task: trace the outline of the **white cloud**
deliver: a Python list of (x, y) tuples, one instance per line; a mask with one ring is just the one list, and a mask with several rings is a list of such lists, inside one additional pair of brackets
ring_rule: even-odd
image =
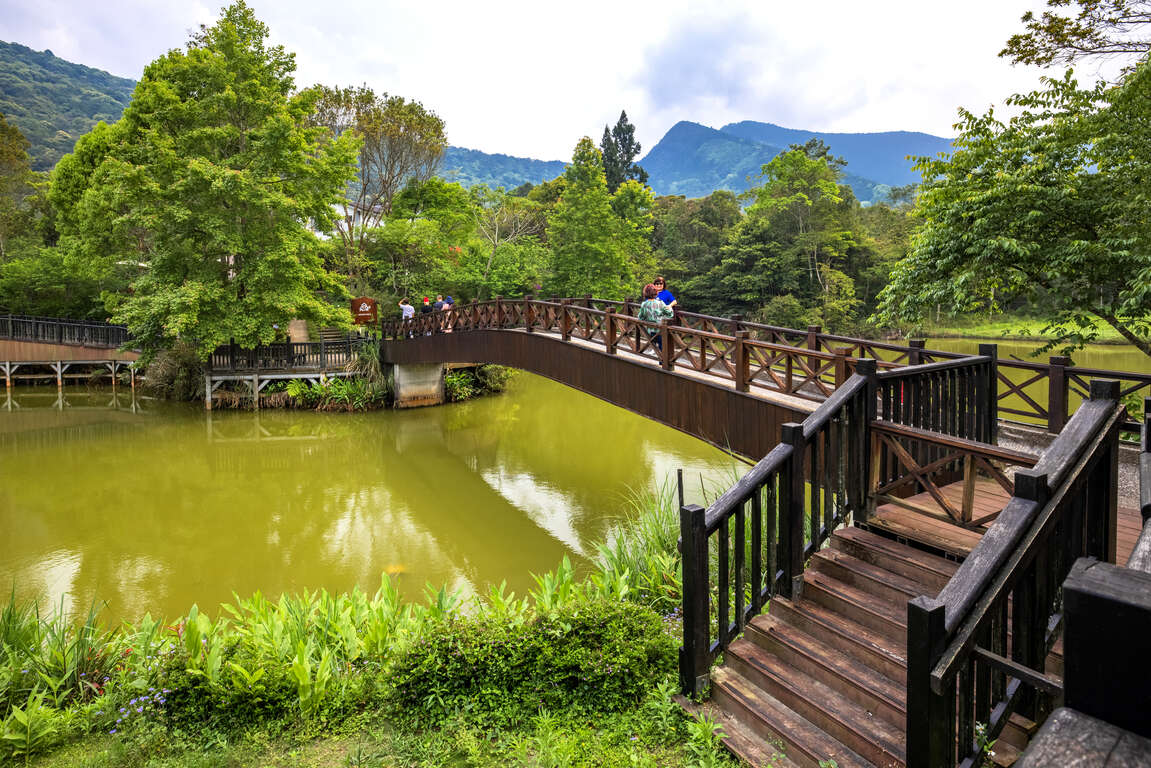
[[(358, 84), (419, 100), (445, 118), (451, 143), (497, 153), (565, 160), (581, 135), (598, 136), (626, 108), (646, 151), (680, 118), (715, 126), (746, 119), (774, 122), (788, 127), (840, 131), (919, 130), (949, 136), (958, 105), (980, 111), (1013, 92), (1034, 87), (1039, 71), (1012, 67), (995, 56), (1008, 36), (1020, 28), (1019, 15), (1040, 3), (975, 0), (964, 5), (901, 1), (873, 4), (835, 0), (818, 5), (745, 0), (702, 6), (682, 0), (588, 0), (579, 4), (518, 1), (421, 3), (351, 0), (333, 6), (292, 0), (250, 0), (258, 16), (271, 27), (273, 41), (297, 53), (297, 83)], [(64, 58), (135, 79), (149, 61), (186, 41), (190, 31), (215, 18), (222, 0), (172, 3), (147, 0), (94, 4), (81, 0), (0, 1), (0, 39), (51, 50)]]

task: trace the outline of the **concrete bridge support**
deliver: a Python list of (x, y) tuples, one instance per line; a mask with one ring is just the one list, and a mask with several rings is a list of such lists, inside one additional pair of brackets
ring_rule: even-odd
[(408, 363), (393, 365), (393, 377), (396, 408), (406, 408), (442, 404), (444, 400), (444, 365), (440, 363)]

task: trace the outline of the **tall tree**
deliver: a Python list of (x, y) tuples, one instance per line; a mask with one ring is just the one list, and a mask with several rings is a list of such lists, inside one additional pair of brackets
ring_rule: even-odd
[(648, 173), (633, 160), (640, 155), (642, 147), (635, 137), (635, 127), (629, 122), (625, 111), (621, 111), (621, 115), (615, 126), (610, 129), (605, 125), (600, 147), (608, 190), (613, 194), (626, 179), (634, 179), (642, 185), (648, 181)]
[(1030, 10), (1021, 19), (1027, 31), (1012, 36), (999, 56), (1010, 58), (1013, 63), (1035, 64), (1042, 66), (1069, 64), (1088, 57), (1124, 57), (1141, 58), (1151, 51), (1151, 3), (1138, 0), (1047, 0), (1047, 10), (1037, 16)]
[(242, 0), (224, 8), (217, 23), (194, 34), (185, 50), (174, 50), (149, 64), (121, 121), (101, 131), (91, 170), (77, 173), (75, 230), (81, 250), (94, 259), (93, 247), (105, 248), (116, 261), (135, 265), (139, 272), (130, 293), (116, 301), (114, 319), (126, 323), (147, 352), (157, 351), (180, 339), (193, 344), (202, 356), (230, 338), (247, 347), (269, 342), (290, 319), (301, 318), (324, 324), (348, 324), (348, 308), (332, 301), (345, 295), (342, 285), (320, 263), (321, 244), (309, 226), (328, 231), (345, 185), (354, 173), (358, 141), (352, 134), (333, 138), (323, 128), (308, 126), (317, 96), (312, 92), (293, 94), (294, 55), (267, 43), (268, 29)]
[(1146, 192), (1151, 165), (1151, 65), (1145, 60), (1116, 88), (1079, 89), (1070, 72), (1058, 79), (1044, 78), (1044, 89), (1007, 100), (1021, 112), (1004, 124), (990, 112), (980, 116), (961, 110), (961, 131), (951, 156), (918, 159), (924, 178), (916, 209), (923, 222), (909, 255), (899, 265), (881, 296), (880, 318), (886, 322), (919, 323), (928, 308), (939, 306), (954, 312), (997, 309), (1023, 302), (1049, 322), (1045, 331), (1056, 339), (1044, 348), (1075, 347), (1095, 339), (1106, 324), (1143, 352), (1151, 356), (1151, 203)]
[(565, 296), (575, 296), (588, 293), (607, 298), (621, 298), (627, 294), (633, 279), (633, 272), (625, 245), (620, 238), (620, 221), (612, 206), (612, 200), (607, 188), (601, 154), (588, 137), (584, 137), (577, 145), (572, 162), (565, 170), (565, 186), (561, 197), (549, 222), (548, 237), (553, 253), (553, 274), (549, 287), (552, 292)]
[(0, 112), (0, 265), (9, 257), (9, 243), (12, 237), (27, 230), (30, 225), (27, 199), (33, 192), (33, 174), (28, 153), (29, 143), (16, 126), (9, 124)]
[(353, 291), (360, 292), (367, 290), (367, 237), (391, 212), (394, 197), (410, 182), (421, 184), (433, 177), (437, 171), (447, 144), (443, 120), (417, 102), (385, 94), (377, 95), (369, 87), (349, 88), (334, 88), (316, 86), (317, 97), (313, 121), (337, 136), (349, 131), (361, 139), (357, 178), (349, 185), (346, 198), (340, 204), (341, 216), (335, 219), (336, 230), (343, 244), (342, 259), (338, 266), (348, 277)]

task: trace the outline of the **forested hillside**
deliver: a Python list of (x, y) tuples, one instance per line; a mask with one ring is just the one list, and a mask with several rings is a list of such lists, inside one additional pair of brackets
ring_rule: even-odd
[[(804, 144), (808, 139), (791, 141), (778, 145), (744, 138), (688, 121), (681, 121), (671, 128), (663, 138), (639, 163), (650, 175), (649, 183), (656, 195), (682, 195), (686, 197), (704, 197), (719, 189), (741, 193), (753, 186), (752, 180), (761, 172), (762, 167), (792, 143)], [(867, 202), (886, 200), (891, 183), (883, 177), (878, 180), (862, 177), (849, 159), (848, 165), (840, 180), (851, 187), (857, 199)], [(831, 147), (832, 154), (843, 155), (833, 143)]]
[(119, 119), (135, 86), (135, 81), (60, 59), (48, 51), (38, 52), (22, 45), (0, 41), (0, 112), (21, 131), (31, 144), (30, 153), (34, 170), (50, 170), (62, 155), (71, 151), (76, 140), (100, 120), (113, 121)]
[(908, 156), (934, 156), (941, 152), (951, 152), (951, 140), (923, 133), (902, 131), (871, 133), (836, 133), (791, 129), (768, 123), (753, 121), (743, 121), (722, 126), (720, 132), (763, 144), (785, 147), (794, 144), (804, 144), (812, 138), (819, 138), (830, 147), (833, 153), (847, 160), (849, 172), (891, 186), (918, 184), (921, 180), (920, 174), (912, 170), (913, 161)]
[(499, 154), (490, 154), (477, 150), (458, 147), (447, 147), (441, 164), (440, 175), (448, 180), (458, 182), (466, 188), (481, 183), (493, 188), (500, 187), (512, 189), (526, 182), (534, 184), (553, 179), (562, 174), (566, 163), (562, 161), (545, 161)]

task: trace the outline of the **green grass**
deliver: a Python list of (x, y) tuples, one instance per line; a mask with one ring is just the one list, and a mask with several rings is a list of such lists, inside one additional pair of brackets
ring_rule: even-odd
[[(974, 316), (966, 318), (949, 318), (939, 323), (926, 323), (917, 335), (940, 338), (952, 337), (963, 338), (1001, 338), (1009, 340), (1035, 341), (1040, 342), (1048, 340), (1043, 334), (1043, 329), (1049, 324), (1045, 320), (1024, 316), (1004, 315)], [(1111, 326), (1101, 325), (1097, 343), (1114, 344), (1128, 344)]]

